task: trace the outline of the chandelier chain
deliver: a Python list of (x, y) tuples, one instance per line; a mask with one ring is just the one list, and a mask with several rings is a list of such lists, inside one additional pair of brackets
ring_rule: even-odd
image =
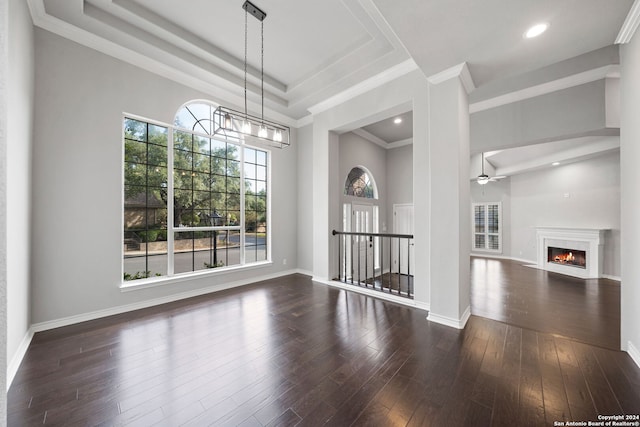
[(264, 121), (264, 21), (261, 21), (261, 116)]
[(248, 44), (247, 40), (248, 36), (248, 12), (245, 8), (245, 19), (244, 50), (244, 99), (245, 119), (247, 119), (248, 110), (247, 105), (247, 48)]

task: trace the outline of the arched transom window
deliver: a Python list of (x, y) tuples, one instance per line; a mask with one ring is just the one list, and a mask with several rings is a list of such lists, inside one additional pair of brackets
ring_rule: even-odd
[(361, 167), (353, 167), (349, 173), (345, 182), (344, 193), (346, 195), (365, 198), (376, 199), (377, 197), (377, 193), (373, 179), (368, 172)]

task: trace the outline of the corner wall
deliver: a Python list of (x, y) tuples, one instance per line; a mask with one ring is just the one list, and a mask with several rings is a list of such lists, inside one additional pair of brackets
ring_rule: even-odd
[(621, 127), (620, 131), (621, 149), (621, 228), (624, 238), (621, 244), (621, 269), (622, 273), (621, 296), (621, 341), (623, 349), (628, 351), (635, 361), (640, 366), (640, 297), (640, 247), (637, 243), (640, 239), (640, 169), (638, 165), (640, 161), (640, 122), (637, 115), (640, 109), (640, 31), (636, 32), (630, 43), (621, 46)]
[(312, 147), (313, 145), (313, 125), (308, 125), (298, 129), (297, 136), (297, 173), (299, 178), (297, 181), (298, 201), (297, 210), (297, 269), (305, 274), (312, 275), (313, 265), (313, 240), (309, 237), (312, 235), (313, 199), (312, 175), (313, 165)]
[(7, 180), (6, 168), (7, 164), (6, 152), (7, 140), (6, 128), (7, 122), (7, 106), (8, 42), (8, 3), (4, 0), (0, 0), (0, 420), (6, 420), (7, 410), (6, 392), (7, 388), (7, 346), (6, 342), (7, 320), (6, 314), (7, 304), (6, 298), (7, 284), (7, 242), (6, 238), (7, 222), (6, 184)]
[(7, 157), (7, 231), (7, 339), (8, 380), (10, 381), (17, 370), (29, 339), (28, 335), (31, 322), (31, 275), (32, 161), (34, 115), (34, 32), (29, 10), (24, 0), (9, 0), (8, 92)]

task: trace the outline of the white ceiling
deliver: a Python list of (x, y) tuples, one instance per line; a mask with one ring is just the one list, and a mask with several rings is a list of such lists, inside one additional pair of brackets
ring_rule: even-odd
[[(309, 115), (309, 109), (332, 98), (369, 79), (400, 74), (415, 68), (415, 62), (427, 77), (464, 62), (468, 63), (476, 87), (506, 76), (531, 70), (612, 44), (632, 4), (632, 0), (402, 0), (254, 0), (267, 14), (265, 21), (265, 60), (266, 106), (272, 117), (293, 124)], [(243, 0), (28, 0), (36, 25), (211, 94), (219, 99), (242, 106), (244, 19)], [(259, 22), (249, 15), (249, 97), (254, 113), (259, 103)], [(551, 22), (550, 30), (537, 40), (523, 40), (522, 35), (528, 26), (540, 20)]]
[(588, 159), (619, 150), (620, 143), (619, 136), (589, 136), (526, 146), (484, 153), (485, 161), (495, 169), (493, 175), (504, 175), (509, 176), (551, 167), (554, 162), (565, 164)]
[[(254, 0), (255, 4), (268, 14), (264, 22), (265, 40), (265, 108), (269, 117), (296, 127), (307, 123), (312, 114), (337, 99), (344, 99), (355, 93), (354, 89), (370, 82), (382, 83), (419, 67), (427, 78), (466, 61), (477, 90), (473, 102), (482, 101), (483, 93), (500, 93), (500, 82), (613, 44), (632, 5), (632, 0), (361, 0)], [(223, 102), (242, 106), (243, 99), (244, 0), (28, 0), (35, 25), (115, 57), (200, 90)], [(248, 15), (248, 72), (249, 110), (259, 112), (260, 92), (260, 46), (259, 21)], [(390, 144), (410, 138), (410, 125), (390, 127), (385, 120), (360, 129), (379, 142)], [(550, 29), (537, 39), (526, 40), (521, 36), (529, 26), (540, 21), (550, 22)], [(496, 163), (514, 161), (519, 159), (501, 160), (506, 154), (491, 156)]]

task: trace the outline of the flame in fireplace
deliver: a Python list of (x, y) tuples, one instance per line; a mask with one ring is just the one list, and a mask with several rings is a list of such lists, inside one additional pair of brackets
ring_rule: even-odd
[(567, 262), (571, 262), (575, 261), (575, 257), (572, 252), (567, 253), (569, 254), (556, 255), (554, 259), (555, 262), (565, 263)]

